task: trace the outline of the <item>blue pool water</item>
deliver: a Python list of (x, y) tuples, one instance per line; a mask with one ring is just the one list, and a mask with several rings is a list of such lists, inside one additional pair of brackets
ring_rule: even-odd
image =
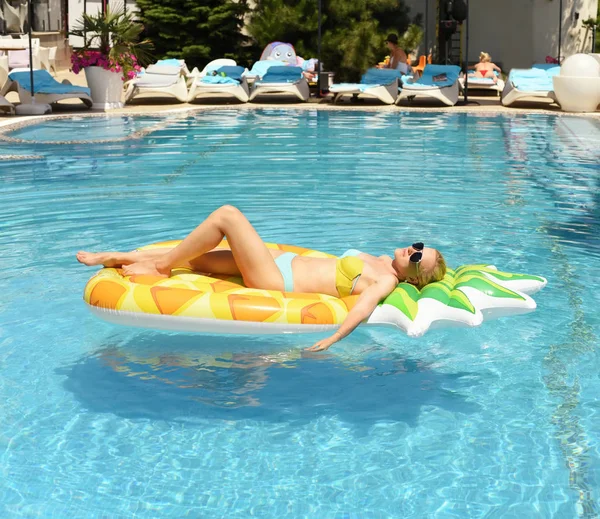
[[(525, 114), (511, 117), (483, 115), (227, 109), (163, 118), (99, 117), (47, 122), (8, 133), (0, 143), (0, 156), (23, 155), (0, 165), (0, 517), (171, 518), (192, 517), (423, 518), (427, 517), (590, 518), (600, 515), (600, 361), (597, 347), (600, 334), (600, 120)], [(323, 355), (302, 352), (319, 336), (200, 336), (116, 327), (92, 318), (82, 300), (82, 289), (94, 270), (75, 263), (76, 250), (132, 249), (141, 244), (183, 236), (213, 209), (227, 202), (243, 209), (266, 241), (291, 243), (337, 253), (352, 247), (380, 255), (418, 239), (443, 250), (450, 265), (486, 261), (508, 271), (541, 274), (549, 279), (548, 287), (535, 296), (539, 308), (532, 314), (484, 323), (480, 328), (431, 331), (418, 340), (392, 329), (361, 329)]]

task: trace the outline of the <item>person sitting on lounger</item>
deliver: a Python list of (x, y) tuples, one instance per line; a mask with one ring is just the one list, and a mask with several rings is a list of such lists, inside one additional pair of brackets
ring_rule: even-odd
[(480, 52), (480, 62), (468, 68), (476, 70), (474, 72), (469, 74), (469, 77), (480, 78), (488, 78), (492, 79), (494, 83), (497, 83), (497, 77), (494, 71), (501, 73), (501, 69), (495, 64), (491, 61), (491, 55), (485, 52)]
[[(246, 287), (289, 292), (320, 293), (342, 298), (351, 295), (360, 296), (340, 327), (332, 336), (318, 342), (309, 349), (313, 351), (325, 350), (350, 333), (373, 312), (377, 305), (393, 291), (399, 282), (406, 281), (421, 288), (431, 282), (442, 280), (446, 271), (445, 260), (440, 252), (419, 242), (407, 247), (395, 249), (393, 256), (374, 256), (351, 249), (339, 258), (312, 258), (267, 248), (257, 232), (242, 212), (235, 207), (226, 205), (214, 211), (175, 248), (126, 252), (107, 252), (93, 253), (81, 251), (77, 253), (77, 260), (86, 265), (103, 265), (107, 267), (122, 267), (124, 275), (150, 275), (168, 277), (175, 267), (191, 268), (196, 271), (222, 275), (241, 276)], [(231, 249), (217, 248), (225, 236)]]
[(396, 34), (389, 34), (385, 40), (390, 52), (389, 60), (380, 65), (377, 65), (377, 68), (388, 68), (400, 71), (401, 73), (406, 74), (409, 72), (410, 67), (407, 55), (403, 49), (398, 46), (398, 38)]

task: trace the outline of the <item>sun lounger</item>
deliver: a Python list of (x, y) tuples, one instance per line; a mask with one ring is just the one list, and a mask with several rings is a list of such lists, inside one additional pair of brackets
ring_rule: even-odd
[(14, 115), (15, 113), (15, 108), (13, 104), (8, 101), (2, 96), (0, 96), (0, 114), (3, 115)]
[(386, 104), (393, 104), (396, 100), (398, 96), (398, 90), (401, 74), (398, 70), (371, 68), (362, 77), (360, 83), (344, 83), (334, 84), (330, 87), (329, 91), (334, 94), (333, 103), (337, 103), (344, 95), (352, 95), (378, 99), (380, 101)]
[[(469, 75), (467, 85), (470, 90), (478, 90), (495, 91), (499, 97), (505, 86), (505, 82), (499, 77), (497, 72), (493, 72), (496, 76), (496, 83), (493, 78), (489, 77), (480, 78)], [(465, 78), (463, 74), (459, 79), (461, 89), (464, 89), (465, 85)]]
[(185, 69), (185, 65), (173, 65), (153, 64), (148, 67), (143, 74), (125, 83), (126, 88), (125, 97), (125, 103), (130, 102), (137, 98), (155, 98), (172, 97), (181, 102), (186, 102), (188, 97), (188, 91), (186, 83)]
[(8, 80), (9, 69), (8, 66), (8, 58), (6, 55), (2, 56), (0, 54), (0, 90)]
[(518, 101), (529, 100), (549, 100), (557, 102), (554, 95), (553, 76), (560, 74), (560, 66), (551, 64), (537, 64), (529, 69), (512, 69), (509, 74), (505, 87), (502, 93), (502, 104), (505, 106), (510, 106)]
[[(80, 99), (88, 108), (92, 106), (93, 102), (90, 96), (90, 88), (73, 85), (66, 80), (62, 83), (53, 78), (47, 70), (34, 70), (34, 91), (36, 104), (52, 104), (64, 99)], [(17, 91), (21, 103), (27, 104), (31, 103), (31, 94), (30, 71), (26, 70), (18, 71), (14, 70), (8, 75), (8, 80), (0, 91), (0, 95), (4, 96), (11, 91)]]
[(401, 91), (395, 103), (399, 104), (401, 100), (405, 99), (411, 102), (417, 98), (423, 98), (436, 99), (449, 106), (455, 105), (458, 100), (460, 67), (453, 65), (426, 65), (422, 75), (418, 80), (403, 82)]
[(203, 76), (194, 78), (190, 87), (188, 98), (188, 103), (198, 98), (223, 97), (233, 97), (242, 102), (247, 102), (249, 99), (249, 89), (246, 77), (242, 74), (247, 71), (244, 67), (238, 66), (221, 66), (217, 69), (212, 71), (209, 69), (205, 71)]
[(262, 78), (254, 82), (249, 98), (250, 101), (259, 95), (266, 94), (276, 94), (280, 95), (293, 94), (303, 101), (307, 101), (309, 97), (309, 87), (308, 82), (302, 73), (301, 67), (275, 65), (270, 67)]
[(28, 2), (22, 2), (16, 6), (11, 5), (7, 0), (3, 0), (3, 11), (5, 27), (5, 32), (14, 32), (23, 33), (27, 18), (28, 6)]

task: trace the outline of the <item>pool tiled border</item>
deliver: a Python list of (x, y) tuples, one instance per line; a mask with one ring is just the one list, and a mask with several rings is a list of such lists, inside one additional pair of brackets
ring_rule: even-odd
[(108, 139), (82, 140), (48, 141), (39, 141), (28, 139), (22, 139), (9, 136), (5, 133), (40, 123), (49, 120), (59, 120), (70, 119), (74, 117), (100, 117), (104, 118), (118, 116), (136, 115), (149, 117), (155, 115), (161, 116), (161, 113), (122, 114), (106, 112), (100, 112), (80, 114), (60, 114), (35, 117), (22, 118), (9, 125), (4, 125), (0, 124), (0, 141), (16, 143), (32, 144), (41, 143), (49, 145), (82, 144), (91, 144), (117, 142), (142, 138), (147, 135), (165, 127), (171, 122), (176, 119), (187, 117), (187, 111), (182, 113), (182, 117), (174, 117), (172, 113), (164, 117), (163, 121), (153, 124), (147, 128), (143, 128), (123, 137)]
[[(194, 113), (227, 109), (238, 110), (301, 110), (316, 111), (314, 110), (388, 113), (466, 113), (481, 117), (507, 116), (514, 117), (533, 114), (552, 115), (559, 117), (583, 117), (600, 119), (600, 112), (586, 113), (563, 112), (558, 109), (538, 108), (510, 108), (499, 105), (438, 107), (410, 107), (391, 105), (367, 104), (343, 106), (320, 102), (298, 103), (261, 103), (194, 105), (189, 104), (172, 108), (164, 105), (141, 105), (106, 111), (77, 111), (30, 117), (13, 117), (0, 120), (0, 140), (7, 142), (32, 144), (39, 143), (50, 145), (109, 143), (118, 141), (139, 139), (164, 127), (175, 119), (184, 118)], [(116, 139), (45, 141), (39, 141), (15, 138), (7, 135), (8, 132), (45, 121), (52, 120), (70, 119), (74, 117), (112, 117), (114, 116), (165, 116), (165, 121), (134, 132), (127, 136)], [(0, 160), (19, 159), (18, 155), (0, 156)]]

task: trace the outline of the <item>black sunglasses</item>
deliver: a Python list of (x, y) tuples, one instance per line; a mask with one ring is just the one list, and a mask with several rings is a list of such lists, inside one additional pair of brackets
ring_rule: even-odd
[(417, 242), (412, 244), (412, 248), (417, 251), (410, 255), (409, 260), (412, 263), (416, 264), (417, 268), (417, 272), (418, 270), (418, 265), (421, 261), (423, 256), (424, 243), (422, 242)]

